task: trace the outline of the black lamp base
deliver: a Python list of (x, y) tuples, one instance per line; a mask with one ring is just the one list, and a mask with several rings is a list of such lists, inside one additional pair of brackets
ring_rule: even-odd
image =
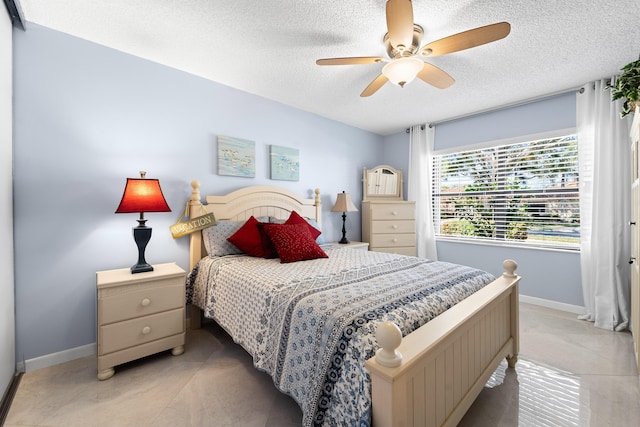
[(138, 248), (138, 262), (131, 267), (131, 274), (153, 271), (153, 267), (145, 261), (145, 250), (147, 245), (150, 240), (152, 232), (152, 228), (142, 225), (133, 228), (134, 239)]
[(154, 271), (153, 267), (149, 264), (145, 263), (143, 264), (137, 263), (137, 264), (131, 267), (131, 272), (132, 274), (145, 272)]
[(342, 218), (343, 218), (342, 237), (340, 241), (337, 243), (344, 244), (348, 244), (350, 243), (348, 239), (346, 237), (346, 229), (345, 225), (346, 221), (346, 213), (343, 212)]

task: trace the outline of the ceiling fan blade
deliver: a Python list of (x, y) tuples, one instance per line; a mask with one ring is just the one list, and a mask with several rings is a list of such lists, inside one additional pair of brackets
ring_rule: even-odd
[(344, 58), (334, 58), (320, 59), (316, 61), (316, 65), (348, 65), (371, 64), (378, 63), (386, 61), (385, 58), (379, 57), (346, 57)]
[(499, 40), (507, 36), (510, 32), (511, 25), (507, 22), (502, 22), (494, 24), (488, 25), (452, 35), (427, 44), (420, 51), (420, 55), (433, 57), (447, 54), (471, 48)]
[(373, 94), (383, 86), (388, 80), (388, 78), (382, 74), (381, 74), (375, 78), (364, 90), (360, 95), (362, 97), (367, 97)]
[(388, 0), (386, 4), (386, 16), (389, 40), (391, 45), (397, 50), (401, 51), (409, 49), (412, 43), (414, 22), (412, 4), (410, 0)]
[(444, 89), (452, 85), (455, 81), (449, 74), (437, 67), (431, 64), (425, 62), (423, 67), (421, 71), (417, 74), (417, 77), (429, 84), (435, 87), (440, 89)]

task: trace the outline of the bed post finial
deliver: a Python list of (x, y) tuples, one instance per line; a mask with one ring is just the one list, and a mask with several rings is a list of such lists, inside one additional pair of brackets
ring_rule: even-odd
[(196, 180), (192, 180), (194, 181), (191, 181), (192, 191), (190, 199), (192, 201), (196, 201), (200, 202), (200, 191), (199, 189), (200, 185), (200, 181)]
[(512, 259), (508, 259), (503, 262), (503, 268), (506, 270), (503, 274), (504, 277), (513, 278), (517, 277), (516, 276), (515, 271), (518, 267), (517, 263), (513, 260)]
[(376, 360), (380, 365), (391, 368), (400, 366), (402, 359), (402, 354), (396, 349), (399, 347), (402, 340), (402, 334), (400, 328), (394, 323), (390, 321), (386, 321), (379, 324), (376, 329), (376, 339), (381, 348), (376, 351)]
[(202, 206), (200, 192), (199, 188), (200, 186), (200, 181), (196, 180), (191, 181), (192, 190), (190, 198), (188, 203), (189, 207), (189, 217), (192, 218), (202, 214)]
[(315, 217), (316, 221), (320, 224), (319, 218), (320, 220), (321, 202), (320, 191), (319, 187), (314, 190), (315, 198), (314, 204), (315, 208)]

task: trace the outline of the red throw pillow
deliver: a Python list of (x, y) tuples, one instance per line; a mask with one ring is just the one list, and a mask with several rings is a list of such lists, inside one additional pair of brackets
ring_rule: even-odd
[(321, 258), (329, 258), (326, 254), (315, 241), (315, 239), (310, 233), (306, 224), (265, 224), (263, 228), (273, 244), (282, 263), (286, 263)]
[(290, 215), (285, 224), (305, 224), (308, 228), (310, 233), (314, 240), (321, 234), (321, 231), (316, 228), (312, 225), (295, 211), (291, 211)]
[(263, 252), (262, 257), (268, 259), (278, 258), (278, 254), (275, 247), (270, 238), (265, 231), (265, 226), (275, 225), (277, 224), (258, 223), (258, 229), (260, 233), (261, 241), (261, 245)]
[(264, 251), (261, 234), (258, 227), (259, 221), (252, 216), (234, 233), (235, 234), (226, 239), (243, 252), (251, 256), (258, 257), (264, 257)]

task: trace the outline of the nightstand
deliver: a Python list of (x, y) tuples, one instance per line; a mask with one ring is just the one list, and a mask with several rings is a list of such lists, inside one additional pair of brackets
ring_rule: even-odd
[(153, 265), (154, 271), (132, 274), (129, 268), (97, 272), (97, 337), (98, 379), (103, 380), (111, 378), (114, 374), (114, 366), (169, 349), (177, 356), (184, 352), (185, 334), (185, 271), (174, 263)]
[(350, 241), (349, 243), (345, 244), (341, 244), (337, 242), (329, 242), (327, 243), (335, 247), (345, 247), (356, 250), (361, 250), (368, 251), (369, 245), (370, 244), (366, 242)]

